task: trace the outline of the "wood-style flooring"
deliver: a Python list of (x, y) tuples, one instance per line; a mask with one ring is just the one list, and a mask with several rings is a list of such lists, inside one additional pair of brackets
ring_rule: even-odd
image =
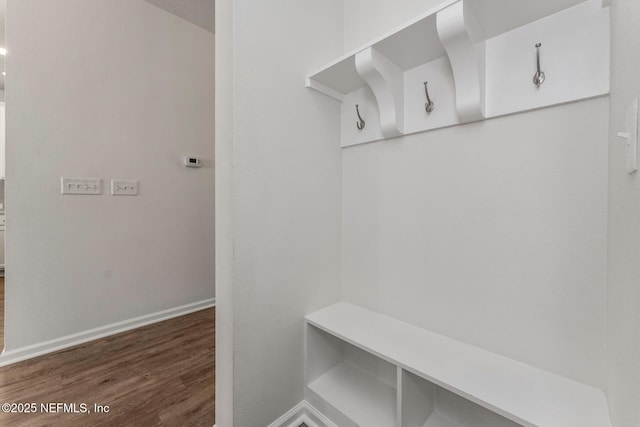
[[(58, 352), (0, 368), (0, 403), (36, 403), (37, 413), (20, 414), (0, 412), (0, 426), (30, 427), (49, 426), (80, 427), (133, 426), (137, 427), (160, 426), (214, 426), (215, 309), (209, 309), (94, 341)], [(82, 410), (80, 404), (85, 403), (90, 413), (64, 413), (63, 407), (56, 413), (42, 413), (40, 404), (75, 403), (77, 412)], [(94, 404), (109, 406), (109, 413), (94, 413)]]

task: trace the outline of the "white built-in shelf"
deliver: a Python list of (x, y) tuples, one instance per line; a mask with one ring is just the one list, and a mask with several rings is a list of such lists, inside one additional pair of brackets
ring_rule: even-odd
[[(333, 61), (307, 77), (307, 86), (342, 102), (341, 145), (346, 146), (405, 135), (609, 94), (609, 51), (610, 23), (608, 2), (604, 0), (553, 0), (522, 2), (507, 0), (445, 0), (439, 5), (398, 28)], [(532, 82), (536, 69), (536, 43), (541, 43), (541, 69), (547, 78), (539, 87)], [(427, 114), (423, 81), (428, 81), (430, 97), (435, 104), (435, 109)], [(357, 128), (356, 104), (366, 125), (361, 129)]]
[[(308, 325), (378, 358), (402, 370), (412, 374), (456, 395), (474, 403), (522, 426), (533, 427), (611, 427), (605, 394), (600, 390), (528, 365), (443, 336), (345, 302), (341, 302), (307, 316), (306, 321)], [(355, 369), (351, 370), (345, 364), (338, 364), (308, 386), (325, 397), (339, 410), (358, 398), (349, 396), (360, 396), (360, 407), (384, 408), (389, 406), (391, 388)], [(440, 420), (436, 411), (424, 425), (428, 427), (446, 425), (446, 419)], [(317, 346), (307, 348), (307, 352), (318, 353), (307, 357), (325, 357), (334, 350), (319, 351)], [(395, 416), (395, 410), (386, 408), (387, 417)], [(355, 422), (363, 426), (379, 425)], [(326, 343), (329, 338), (323, 337), (319, 340)]]
[(310, 384), (308, 388), (340, 411), (348, 415), (351, 420), (362, 426), (395, 427), (396, 389), (388, 385), (350, 363), (340, 363)]

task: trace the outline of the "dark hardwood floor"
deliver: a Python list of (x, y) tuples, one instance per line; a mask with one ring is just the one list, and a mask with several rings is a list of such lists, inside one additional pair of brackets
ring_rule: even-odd
[[(0, 368), (0, 403), (36, 403), (37, 413), (0, 413), (0, 426), (62, 426), (66, 427), (83, 426), (134, 426), (138, 427), (157, 426), (214, 426), (215, 309), (209, 309), (148, 326), (5, 367)], [(43, 413), (41, 404), (49, 405), (53, 403), (76, 403), (76, 413), (64, 412), (63, 406), (55, 413)], [(95, 413), (94, 404), (109, 406), (109, 413)], [(80, 413), (82, 403), (86, 404), (90, 413)]]

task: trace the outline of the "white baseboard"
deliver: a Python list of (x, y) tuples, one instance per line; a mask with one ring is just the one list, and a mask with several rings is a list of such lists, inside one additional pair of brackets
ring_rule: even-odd
[(305, 401), (303, 400), (281, 416), (275, 421), (268, 425), (268, 427), (288, 427), (289, 424), (293, 419), (304, 411)]
[(0, 354), (0, 367), (8, 365), (53, 352), (97, 339), (123, 332), (165, 320), (184, 315), (215, 306), (215, 298), (212, 298), (157, 312), (114, 323), (100, 327), (69, 335), (40, 343), (23, 347), (13, 350), (6, 351)]
[(267, 427), (299, 427), (303, 422), (309, 426), (307, 427), (337, 427), (334, 423), (325, 416), (308, 402), (303, 400), (280, 417)]

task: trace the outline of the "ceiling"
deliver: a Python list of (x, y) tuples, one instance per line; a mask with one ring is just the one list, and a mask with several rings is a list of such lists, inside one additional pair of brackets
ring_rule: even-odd
[(144, 0), (184, 19), (213, 33), (215, 28), (215, 0)]

